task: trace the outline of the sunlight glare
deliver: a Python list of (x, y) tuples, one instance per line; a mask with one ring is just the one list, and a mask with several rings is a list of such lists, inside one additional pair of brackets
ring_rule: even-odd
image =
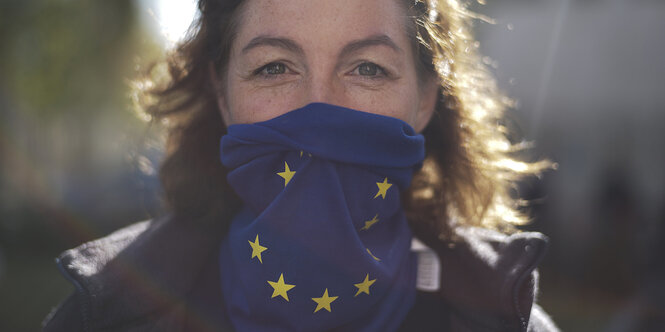
[(155, 20), (159, 27), (160, 33), (170, 47), (184, 38), (190, 25), (197, 15), (197, 8), (195, 0), (182, 0), (178, 1), (160, 0), (153, 0), (149, 7), (153, 11)]

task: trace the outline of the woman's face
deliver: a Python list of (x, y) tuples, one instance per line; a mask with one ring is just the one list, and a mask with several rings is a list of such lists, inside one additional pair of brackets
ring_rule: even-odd
[(435, 79), (419, 80), (412, 48), (406, 32), (407, 17), (403, 6), (395, 0), (247, 0), (242, 11), (242, 17), (231, 49), (226, 76), (217, 82), (219, 93), (218, 103), (226, 124), (251, 123), (270, 119), (313, 102), (322, 102), (401, 119), (419, 131), (424, 128), (434, 109), (438, 87)]

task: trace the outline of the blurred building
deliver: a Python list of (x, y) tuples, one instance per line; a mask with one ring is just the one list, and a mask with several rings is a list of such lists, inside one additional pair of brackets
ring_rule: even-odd
[(514, 112), (526, 138), (536, 142), (535, 155), (548, 157), (559, 163), (559, 169), (546, 175), (536, 191), (536, 214), (535, 227), (551, 236), (552, 246), (543, 270), (543, 301), (552, 300), (553, 310), (570, 330), (659, 331), (665, 328), (665, 277), (662, 273), (665, 258), (662, 244), (665, 239), (665, 216), (662, 211), (665, 197), (665, 66), (662, 61), (665, 50), (665, 3), (657, 0), (535, 1), (491, 1), (479, 10), (496, 20), (496, 25), (478, 24), (482, 49), (489, 57), (504, 90), (519, 101), (519, 108)]

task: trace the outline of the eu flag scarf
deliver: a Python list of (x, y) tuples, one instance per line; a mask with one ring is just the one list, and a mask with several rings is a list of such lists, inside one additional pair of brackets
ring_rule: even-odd
[(413, 172), (424, 159), (424, 138), (401, 120), (325, 104), (315, 103), (261, 123), (231, 125), (221, 141), (221, 160), (229, 170), (228, 181), (243, 201), (244, 207), (234, 218), (220, 252), (221, 282), (228, 315), (238, 331), (388, 331), (397, 329), (413, 303), (415, 294), (415, 261), (409, 249), (412, 236), (400, 204), (400, 193), (408, 188)]

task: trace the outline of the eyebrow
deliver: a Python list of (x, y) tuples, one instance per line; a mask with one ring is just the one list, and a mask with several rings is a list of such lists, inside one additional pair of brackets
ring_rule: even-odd
[[(288, 38), (267, 36), (268, 35), (262, 35), (254, 38), (242, 49), (241, 53), (244, 54), (255, 48), (262, 46), (271, 46), (281, 48), (299, 55), (304, 55), (303, 49), (294, 41)], [(378, 34), (363, 39), (352, 41), (345, 46), (340, 53), (340, 57), (342, 57), (368, 47), (377, 46), (385, 46), (390, 48), (397, 52), (402, 53), (403, 51), (390, 37), (384, 34)]]
[(364, 48), (375, 46), (385, 46), (390, 48), (399, 53), (402, 53), (403, 51), (390, 37), (384, 34), (378, 34), (362, 39), (351, 42), (344, 47), (340, 53), (340, 57), (356, 52)]
[(271, 46), (285, 49), (291, 52), (295, 53), (299, 55), (303, 55), (304, 53), (303, 49), (294, 41), (290, 39), (286, 38), (266, 36), (267, 35), (262, 35), (254, 38), (242, 49), (241, 53), (244, 54), (248, 52), (252, 49), (262, 46)]

